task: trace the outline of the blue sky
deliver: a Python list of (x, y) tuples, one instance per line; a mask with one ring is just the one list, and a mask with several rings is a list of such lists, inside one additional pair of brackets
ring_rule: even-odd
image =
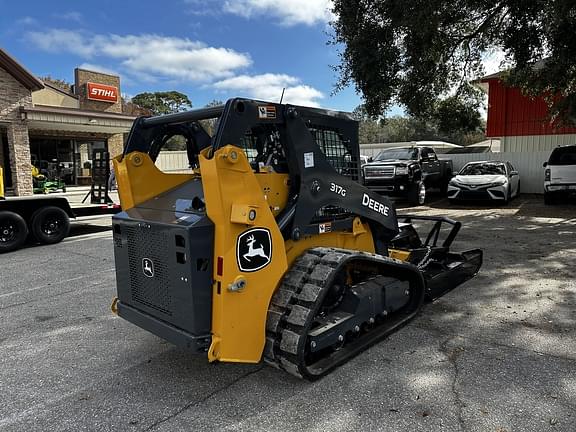
[(74, 68), (78, 66), (120, 74), (122, 81), (122, 93), (131, 96), (146, 91), (178, 90), (188, 95), (197, 108), (214, 99), (224, 100), (235, 95), (272, 100), (279, 100), (282, 88), (286, 86), (285, 102), (320, 106), (347, 111), (353, 110), (362, 101), (352, 87), (331, 96), (337, 76), (330, 66), (338, 63), (337, 48), (329, 45), (330, 0), (175, 0), (156, 2), (125, 0), (89, 2), (71, 1), (36, 2), (0, 0), (0, 45), (37, 76), (49, 75), (72, 82)]

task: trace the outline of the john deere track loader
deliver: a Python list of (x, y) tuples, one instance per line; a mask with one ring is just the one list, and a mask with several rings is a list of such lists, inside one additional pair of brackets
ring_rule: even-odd
[[(446, 218), (398, 216), (390, 200), (363, 187), (360, 183), (358, 125), (346, 113), (233, 98), (223, 106), (157, 117), (139, 118), (134, 124), (122, 156), (115, 159), (115, 170), (123, 212), (112, 219), (118, 294), (111, 307), (119, 316), (175, 344), (207, 356), (208, 361), (255, 363), (263, 360), (294, 375), (315, 380), (406, 323), (416, 315), (426, 299), (434, 299), (475, 275), (482, 264), (482, 251), (473, 250), (458, 254), (448, 251), (461, 225)], [(154, 163), (163, 147), (174, 140), (185, 143), (190, 167), (187, 173), (165, 174)], [(419, 237), (415, 226), (431, 226), (427, 236)]]

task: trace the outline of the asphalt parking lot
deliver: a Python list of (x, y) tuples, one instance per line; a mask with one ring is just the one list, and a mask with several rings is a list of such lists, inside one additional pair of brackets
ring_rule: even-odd
[(505, 207), (452, 206), (440, 199), (425, 207), (400, 211), (453, 217), (465, 224), (453, 249), (484, 248), (485, 263), (478, 276), (427, 307), (414, 322), (319, 381), (310, 384), (264, 365), (210, 364), (203, 358), (195, 357), (112, 315), (109, 306), (116, 289), (109, 218), (73, 224), (73, 236), (58, 245), (26, 248), (0, 257), (0, 431), (280, 431), (284, 430), (341, 431), (576, 431), (576, 283), (574, 278), (576, 251), (576, 205), (544, 207), (541, 197), (520, 197)]

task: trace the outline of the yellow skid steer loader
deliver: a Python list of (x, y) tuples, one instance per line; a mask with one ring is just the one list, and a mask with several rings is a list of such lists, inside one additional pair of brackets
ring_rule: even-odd
[[(203, 354), (211, 361), (255, 363), (263, 360), (298, 377), (315, 380), (408, 322), (418, 313), (424, 301), (436, 298), (474, 276), (483, 262), (480, 249), (454, 254), (449, 249), (461, 224), (446, 218), (399, 216), (389, 200), (360, 184), (358, 124), (347, 113), (235, 98), (221, 106), (156, 117), (137, 118), (122, 155), (114, 160), (122, 211), (112, 219), (118, 295), (111, 307), (119, 316), (175, 344)], [(163, 147), (173, 139), (186, 144), (189, 167), (188, 173), (166, 174), (154, 164)], [(432, 226), (426, 237), (420, 237), (414, 226)]]

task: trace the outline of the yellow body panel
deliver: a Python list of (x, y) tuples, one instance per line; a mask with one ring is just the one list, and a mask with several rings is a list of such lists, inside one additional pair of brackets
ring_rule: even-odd
[[(208, 159), (204, 153), (199, 156), (207, 213), (215, 226), (214, 253), (214, 261), (223, 260), (223, 268), (222, 275), (218, 275), (218, 264), (214, 265), (214, 279), (212, 309), (212, 344), (208, 353), (208, 360), (253, 363), (260, 362), (265, 340), (265, 326), (268, 306), (272, 295), (288, 266), (286, 256), (283, 237), (278, 228), (272, 212), (263, 192), (262, 186), (241, 149), (231, 146), (227, 146), (216, 151), (213, 157)], [(255, 272), (246, 273), (239, 270), (236, 260), (236, 243), (238, 236), (251, 227), (264, 227), (270, 231), (272, 241), (271, 262), (265, 267)], [(241, 278), (245, 279), (245, 287), (240, 291), (230, 291), (229, 287)], [(255, 210), (255, 217), (251, 222), (247, 217), (249, 210)]]
[(332, 232), (310, 236), (305, 236), (296, 242), (291, 240), (286, 241), (285, 245), (289, 266), (293, 264), (294, 260), (308, 249), (315, 247), (335, 247), (354, 250), (358, 250), (367, 252), (374, 253), (374, 244), (372, 235), (368, 225), (362, 223), (360, 219), (356, 217), (353, 227), (353, 232), (349, 233), (343, 232)]
[(120, 203), (124, 211), (134, 207), (193, 178), (195, 174), (166, 174), (159, 170), (151, 159), (147, 154), (139, 152), (132, 152), (123, 158), (119, 156), (114, 159), (115, 176), (117, 180)]
[(406, 250), (393, 249), (389, 249), (388, 253), (389, 257), (402, 261), (408, 261), (410, 257), (411, 253), (410, 251)]
[(289, 174), (267, 173), (261, 171), (256, 174), (256, 178), (264, 194), (266, 200), (272, 211), (275, 216), (279, 214), (281, 210), (285, 207), (288, 199), (289, 187)]

